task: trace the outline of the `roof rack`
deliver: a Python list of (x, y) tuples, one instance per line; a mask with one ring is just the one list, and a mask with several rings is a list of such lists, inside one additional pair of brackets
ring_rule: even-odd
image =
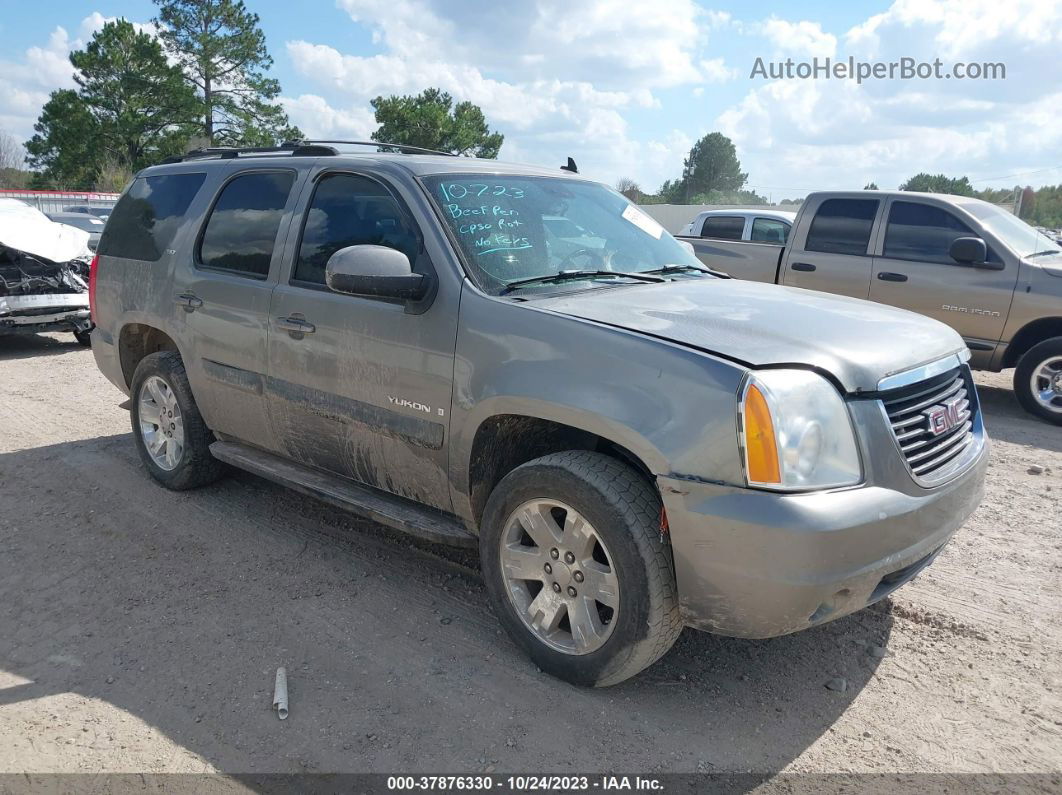
[(243, 147), (211, 147), (192, 150), (182, 155), (173, 156), (161, 161), (166, 164), (202, 159), (233, 159), (243, 155), (274, 154), (288, 154), (294, 156), (334, 156), (341, 153), (331, 144), (372, 146), (378, 149), (391, 150), (407, 154), (432, 154), (457, 157), (453, 153), (402, 144), (373, 141), (333, 140), (313, 140), (286, 141), (278, 146)]
[(189, 151), (182, 155), (173, 156), (161, 161), (165, 164), (212, 158), (219, 159), (234, 159), (241, 155), (268, 154), (278, 154), (282, 153), (294, 156), (326, 156), (337, 155), (338, 151), (334, 147), (312, 144), (302, 141), (287, 141), (278, 146), (242, 147), (208, 147)]
[(298, 142), (302, 144), (320, 144), (324, 145), (333, 144), (356, 145), (372, 146), (381, 149), (392, 149), (401, 153), (414, 154), (432, 154), (456, 157), (455, 153), (403, 144), (375, 141), (340, 140), (322, 139), (308, 139)]

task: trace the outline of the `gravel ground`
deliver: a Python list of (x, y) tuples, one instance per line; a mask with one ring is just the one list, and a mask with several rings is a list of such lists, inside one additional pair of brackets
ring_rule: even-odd
[[(1057, 772), (1062, 770), (1062, 505), (1062, 430), (1023, 415), (1009, 391), (1009, 373), (977, 376), (994, 446), (986, 499), (931, 568), (876, 607), (814, 630), (767, 641), (732, 640), (686, 631), (666, 659), (622, 686), (600, 691), (579, 690), (540, 674), (498, 630), (470, 554), (417, 543), (246, 474), (196, 492), (170, 493), (151, 481), (135, 456), (122, 396), (97, 372), (90, 352), (63, 335), (0, 340), (0, 772), (475, 772), (707, 771), (804, 772)], [(289, 670), (291, 718), (280, 723), (270, 709), (274, 671), (281, 664)]]

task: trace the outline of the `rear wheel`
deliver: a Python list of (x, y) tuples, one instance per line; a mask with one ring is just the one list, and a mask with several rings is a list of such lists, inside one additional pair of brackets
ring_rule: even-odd
[(75, 330), (73, 333), (77, 342), (83, 346), (91, 347), (91, 328), (83, 330)]
[(1062, 425), (1062, 337), (1056, 337), (1037, 344), (1023, 355), (1019, 361), (1014, 376), (1014, 388), (1017, 399), (1027, 411), (1055, 424)]
[(500, 481), (487, 502), (480, 539), (483, 573), (503, 627), (543, 671), (577, 684), (603, 686), (619, 683), (651, 665), (671, 647), (681, 630), (670, 545), (660, 531), (660, 502), (652, 486), (625, 464), (597, 452), (575, 451), (549, 455), (519, 467)]
[(194, 400), (180, 355), (172, 350), (147, 355), (138, 365), (133, 378), (131, 416), (134, 437), (139, 454), (152, 477), (167, 487), (176, 490), (190, 489), (213, 482), (225, 473), (225, 466), (210, 454), (209, 446), (215, 439), (199, 412)]

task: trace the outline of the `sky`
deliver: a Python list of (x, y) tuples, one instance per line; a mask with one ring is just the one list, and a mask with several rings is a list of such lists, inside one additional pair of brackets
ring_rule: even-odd
[[(750, 187), (776, 202), (815, 190), (857, 189), (872, 181), (882, 188), (893, 188), (918, 171), (969, 177), (976, 188), (1062, 184), (1062, 3), (1057, 0), (898, 0), (894, 2), (694, 2), (690, 0), (525, 0), (513, 4), (476, 0), (315, 0), (294, 5), (273, 0), (246, 0), (260, 18), (289, 117), (310, 137), (367, 139), (375, 127), (369, 100), (378, 95), (413, 94), (433, 85), (482, 107), (491, 127), (506, 135), (500, 159), (550, 166), (574, 156), (583, 174), (611, 184), (627, 176), (648, 193), (680, 174), (684, 157), (697, 138), (717, 130), (733, 139)], [(121, 17), (146, 25), (156, 14), (151, 0), (53, 0), (43, 5), (5, 0), (0, 22), (0, 129), (25, 141), (50, 91), (74, 85), (67, 53), (82, 46), (107, 19)], [(753, 74), (757, 62), (849, 60), (866, 62), (941, 61), (943, 73), (955, 72), (954, 64), (1003, 63), (1005, 79), (824, 79), (774, 78)]]

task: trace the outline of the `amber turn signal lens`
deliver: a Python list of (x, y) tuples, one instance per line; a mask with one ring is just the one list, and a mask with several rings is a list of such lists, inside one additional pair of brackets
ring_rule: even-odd
[(755, 385), (749, 385), (745, 395), (744, 418), (744, 428), (748, 475), (749, 482), (767, 484), (781, 483), (778, 454), (770, 411), (764, 396)]

